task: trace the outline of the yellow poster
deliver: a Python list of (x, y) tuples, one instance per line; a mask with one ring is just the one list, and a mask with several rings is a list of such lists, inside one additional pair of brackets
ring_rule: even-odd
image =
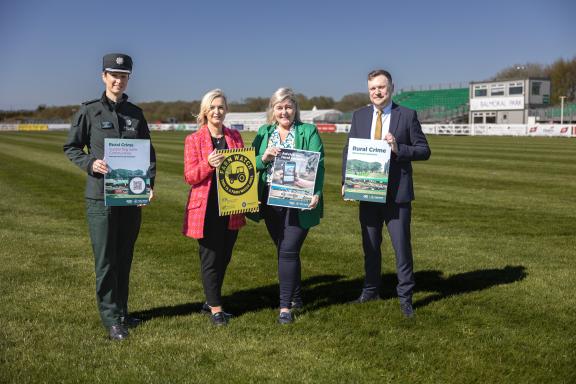
[(220, 150), (217, 152), (223, 154), (225, 158), (217, 170), (219, 215), (222, 216), (247, 212), (257, 212), (259, 208), (258, 203), (258, 181), (254, 148), (243, 148), (241, 149), (230, 149)]

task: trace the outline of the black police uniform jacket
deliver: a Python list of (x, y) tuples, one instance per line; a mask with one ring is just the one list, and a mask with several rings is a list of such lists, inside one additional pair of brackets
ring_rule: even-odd
[[(110, 102), (104, 93), (101, 98), (88, 101), (83, 103), (80, 109), (74, 116), (67, 140), (63, 147), (65, 153), (69, 159), (88, 174), (85, 193), (86, 198), (103, 200), (104, 182), (103, 174), (92, 172), (92, 165), (95, 160), (104, 158), (104, 138), (150, 139), (150, 132), (142, 111), (139, 107), (127, 101), (128, 96), (124, 94), (118, 102), (114, 103)], [(155, 150), (151, 144), (150, 151), (150, 172), (151, 184), (153, 187), (156, 171), (156, 161)]]

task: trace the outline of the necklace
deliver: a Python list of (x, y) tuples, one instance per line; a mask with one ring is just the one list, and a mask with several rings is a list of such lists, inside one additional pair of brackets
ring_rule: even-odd
[(210, 134), (213, 140), (215, 140), (216, 145), (219, 145), (223, 139), (224, 138), (224, 134), (223, 132), (214, 134), (209, 128), (209, 130)]
[(213, 141), (215, 142), (216, 146), (219, 146), (224, 139), (224, 135), (219, 136), (221, 137), (213, 136), (211, 136)]

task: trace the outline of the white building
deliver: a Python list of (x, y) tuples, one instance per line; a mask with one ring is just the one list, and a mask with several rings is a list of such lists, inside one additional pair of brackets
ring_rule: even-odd
[(483, 82), (471, 82), (469, 87), (470, 99), (470, 105), (469, 120), (471, 124), (527, 124), (531, 109), (541, 108), (549, 105), (550, 101), (551, 87), (551, 83), (549, 79), (541, 78), (528, 78), (526, 79)]
[[(224, 124), (229, 127), (232, 127), (239, 130), (243, 130), (256, 131), (261, 125), (266, 124), (266, 112), (228, 112), (225, 118)], [(311, 123), (329, 121), (337, 121), (342, 112), (334, 109), (317, 109), (316, 108), (306, 111), (300, 110), (300, 117), (303, 123)]]

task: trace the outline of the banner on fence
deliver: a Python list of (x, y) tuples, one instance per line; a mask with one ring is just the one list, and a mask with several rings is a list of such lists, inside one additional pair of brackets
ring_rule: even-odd
[(336, 125), (334, 124), (316, 124), (317, 128), (319, 132), (332, 132), (330, 133), (336, 132)]
[(193, 131), (197, 130), (197, 124), (187, 124), (189, 123), (183, 124), (162, 124), (154, 123), (152, 124), (148, 124), (150, 130), (153, 131)]
[(571, 137), (573, 133), (574, 127), (567, 125), (563, 125), (557, 124), (559, 125), (537, 125), (529, 126), (527, 130), (527, 136), (558, 136)]
[(522, 124), (508, 125), (499, 124), (489, 125), (481, 125), (475, 124), (473, 126), (472, 135), (487, 136), (526, 136), (526, 125)]
[[(572, 124), (422, 124), (422, 129), (425, 134), (434, 135), (511, 136), (536, 136), (559, 137), (576, 137), (576, 125)], [(70, 124), (0, 124), (0, 131), (36, 131), (59, 130), (69, 130)], [(197, 124), (157, 124), (153, 123), (148, 125), (151, 131), (172, 131), (176, 130), (189, 131), (193, 131), (197, 130)], [(317, 124), (318, 130), (322, 132), (349, 133), (351, 124)], [(257, 131), (260, 125), (251, 123), (236, 123), (228, 125), (232, 128), (243, 131)]]
[(18, 130), (18, 124), (0, 124), (0, 131), (14, 131)]
[(48, 129), (48, 125), (46, 124), (19, 124), (18, 126), (18, 130), (21, 131), (47, 131)]
[(69, 130), (70, 126), (70, 124), (48, 124), (48, 130)]

